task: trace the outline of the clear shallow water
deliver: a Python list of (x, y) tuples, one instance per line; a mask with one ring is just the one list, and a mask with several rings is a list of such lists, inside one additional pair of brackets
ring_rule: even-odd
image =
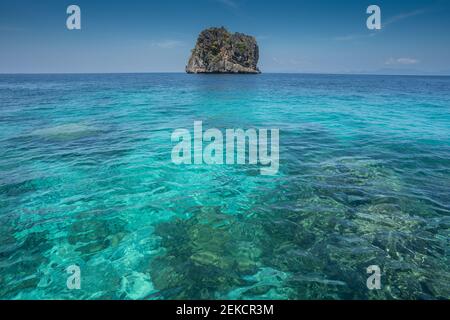
[[(0, 75), (0, 299), (54, 298), (109, 299), (251, 299), (407, 299), (450, 298), (450, 78), (438, 77), (331, 76), (321, 75), (201, 76), (178, 74), (143, 74), (135, 75)], [(204, 128), (280, 128), (280, 170), (278, 176), (260, 176), (257, 166), (177, 166), (171, 163), (171, 133), (178, 128), (192, 129), (194, 120), (202, 120)], [(382, 291), (369, 291), (366, 286), (366, 267), (376, 264), (382, 268)], [(66, 268), (74, 263), (82, 268), (81, 290), (71, 291), (66, 288)]]

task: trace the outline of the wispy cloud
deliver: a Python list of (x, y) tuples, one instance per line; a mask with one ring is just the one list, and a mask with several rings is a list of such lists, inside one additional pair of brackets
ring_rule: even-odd
[(335, 37), (334, 40), (339, 41), (347, 41), (356, 40), (362, 38), (366, 38), (375, 36), (377, 34), (374, 32), (370, 32), (372, 33), (364, 34), (350, 34), (348, 35)]
[(408, 12), (401, 13), (390, 18), (385, 21), (382, 21), (382, 29), (378, 31), (362, 34), (352, 34), (341, 36), (335, 37), (334, 40), (339, 41), (349, 41), (363, 38), (367, 38), (372, 37), (378, 34), (384, 30), (389, 26), (396, 23), (409, 18), (423, 14), (429, 11), (429, 10), (425, 8), (421, 8), (423, 9), (420, 9)]
[(230, 8), (236, 9), (237, 7), (238, 9), (238, 5), (235, 1), (231, 0), (214, 0)]
[(428, 9), (422, 8), (424, 9), (420, 9), (413, 11), (409, 12), (401, 13), (397, 15), (392, 17), (382, 24), (383, 27), (386, 27), (393, 24), (394, 23), (404, 20), (408, 18), (420, 15), (425, 13), (428, 12)]
[(157, 42), (153, 42), (152, 45), (163, 49), (171, 49), (183, 46), (184, 44), (184, 42), (178, 40), (166, 39), (168, 40), (164, 40)]
[(18, 27), (4, 26), (0, 26), (0, 31), (6, 31), (4, 32), (15, 31), (21, 31), (25, 30), (25, 29)]
[(404, 57), (406, 58), (390, 58), (384, 63), (387, 65), (411, 65), (418, 64), (420, 61), (418, 59), (410, 58)]
[(364, 34), (350, 34), (342, 36), (338, 36), (333, 39), (336, 41), (350, 41), (355, 40), (372, 37), (376, 35), (375, 31), (370, 33)]
[(272, 61), (276, 64), (282, 66), (304, 66), (309, 65), (312, 63), (308, 60), (303, 58), (289, 58), (285, 59), (281, 58), (281, 59), (276, 57), (272, 57)]
[(270, 39), (270, 36), (268, 35), (257, 35), (256, 38), (258, 40), (265, 40)]
[(240, 19), (244, 19), (246, 20), (249, 18), (246, 14), (241, 4), (238, 0), (209, 0), (215, 2), (219, 8), (219, 10), (226, 10), (228, 13), (240, 18)]

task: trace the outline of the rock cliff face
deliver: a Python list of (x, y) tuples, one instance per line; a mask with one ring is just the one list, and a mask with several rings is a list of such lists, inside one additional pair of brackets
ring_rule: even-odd
[(257, 66), (259, 58), (259, 49), (255, 38), (241, 33), (230, 34), (223, 26), (222, 28), (212, 28), (202, 31), (199, 36), (195, 47), (192, 51), (192, 54), (186, 67), (186, 73), (235, 73), (258, 74), (260, 71)]

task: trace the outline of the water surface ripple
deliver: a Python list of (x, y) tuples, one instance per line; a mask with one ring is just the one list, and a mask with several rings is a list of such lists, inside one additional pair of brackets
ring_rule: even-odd
[[(0, 75), (0, 298), (5, 299), (181, 299), (450, 299), (450, 77), (345, 76), (319, 75), (200, 76), (179, 74), (125, 74), (121, 75)], [(280, 170), (277, 176), (261, 176), (257, 166), (177, 166), (171, 163), (171, 133), (178, 128), (192, 129), (194, 120), (202, 120), (205, 128), (280, 128)], [(382, 290), (369, 291), (366, 286), (366, 267), (378, 264), (382, 270)], [(79, 264), (82, 274), (81, 290), (68, 290), (66, 267)]]

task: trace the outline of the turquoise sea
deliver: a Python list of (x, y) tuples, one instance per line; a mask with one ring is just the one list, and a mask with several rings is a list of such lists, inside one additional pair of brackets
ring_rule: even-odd
[[(160, 74), (87, 75), (0, 75), (0, 299), (450, 299), (450, 77), (430, 77), (263, 74), (255, 76)], [(195, 120), (202, 121), (204, 128), (280, 128), (280, 168), (277, 176), (262, 176), (256, 165), (176, 165), (171, 162), (171, 133), (178, 128), (192, 129)], [(381, 290), (368, 290), (366, 268), (377, 264), (381, 269)], [(69, 265), (79, 265), (81, 272), (81, 290), (69, 290), (66, 285)]]

